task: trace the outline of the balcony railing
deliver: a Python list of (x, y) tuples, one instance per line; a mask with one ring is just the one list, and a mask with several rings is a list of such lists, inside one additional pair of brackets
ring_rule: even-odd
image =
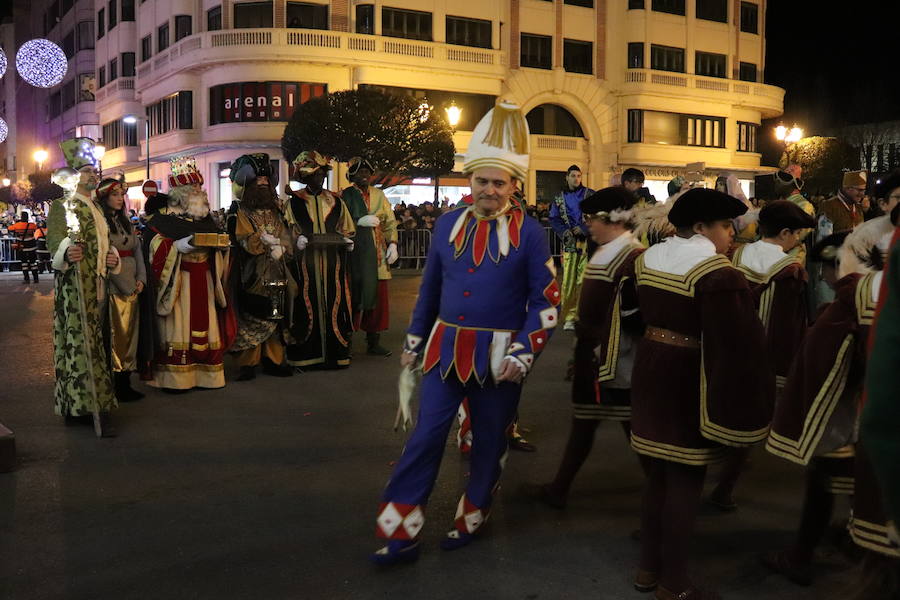
[(632, 83), (638, 86), (650, 84), (675, 88), (690, 89), (734, 94), (745, 97), (749, 105), (754, 105), (754, 97), (760, 99), (755, 101), (761, 103), (754, 106), (765, 107), (765, 112), (769, 113), (781, 109), (785, 92), (780, 87), (739, 80), (732, 80), (699, 76), (692, 74), (673, 73), (644, 69), (627, 69), (624, 78), (627, 89)]
[[(435, 67), (434, 61), (447, 61), (445, 68), (478, 71), (490, 66), (499, 73), (503, 66), (503, 53), (499, 50), (475, 48), (439, 43), (333, 31), (272, 28), (203, 32), (187, 37), (138, 67), (138, 79), (143, 81), (163, 76), (173, 70), (213, 62), (231, 61), (237, 58), (264, 58), (266, 54), (292, 54), (303, 60), (321, 60), (354, 62), (378, 59), (377, 54), (387, 55), (382, 57), (402, 63)], [(222, 48), (248, 48), (236, 56), (221, 53)], [(299, 54), (290, 50), (298, 46), (309, 50)]]

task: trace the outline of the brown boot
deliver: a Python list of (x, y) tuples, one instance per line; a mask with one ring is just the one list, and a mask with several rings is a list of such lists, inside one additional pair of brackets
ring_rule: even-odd
[(638, 569), (633, 584), (634, 587), (638, 592), (645, 593), (653, 592), (658, 586), (658, 573), (641, 569)]

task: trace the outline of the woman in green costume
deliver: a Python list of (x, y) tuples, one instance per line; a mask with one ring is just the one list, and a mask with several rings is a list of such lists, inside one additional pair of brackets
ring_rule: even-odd
[(96, 205), (93, 195), (98, 182), (97, 161), (93, 155), (94, 142), (88, 138), (77, 138), (60, 143), (70, 168), (57, 170), (53, 180), (65, 190), (63, 198), (54, 201), (49, 212), (47, 240), (55, 272), (54, 319), (55, 412), (70, 421), (92, 416), (97, 436), (110, 437), (115, 435), (109, 419), (110, 411), (117, 406), (112, 384), (110, 366), (104, 336), (106, 325), (106, 276), (118, 267), (118, 254), (110, 248), (108, 227), (101, 209)]

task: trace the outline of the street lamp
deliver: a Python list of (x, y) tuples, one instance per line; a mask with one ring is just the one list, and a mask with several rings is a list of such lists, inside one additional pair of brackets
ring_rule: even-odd
[(459, 122), (461, 118), (462, 109), (455, 104), (455, 101), (451, 101), (451, 104), (445, 109), (450, 126), (455, 129)]
[(33, 156), (34, 160), (38, 163), (38, 172), (42, 171), (44, 161), (46, 161), (49, 155), (47, 151), (42, 149), (34, 151)]
[(101, 144), (95, 144), (93, 151), (93, 156), (97, 159), (98, 163), (98, 169), (102, 177), (102, 160), (105, 155), (106, 150), (105, 145)]
[(804, 133), (803, 129), (796, 125), (789, 129), (781, 123), (775, 130), (775, 138), (783, 142), (786, 146), (802, 139)]
[(150, 180), (150, 127), (149, 118), (145, 117), (140, 117), (133, 115), (126, 115), (123, 119), (123, 123), (133, 125), (137, 123), (142, 118), (145, 122), (145, 142), (146, 164), (146, 179)]
[(9, 187), (11, 183), (11, 181), (8, 177), (4, 177), (2, 180), (2, 186), (5, 187)]

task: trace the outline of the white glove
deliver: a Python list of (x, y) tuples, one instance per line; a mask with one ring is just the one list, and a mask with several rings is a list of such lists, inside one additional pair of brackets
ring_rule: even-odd
[(275, 260), (280, 260), (284, 253), (284, 247), (281, 245), (274, 245), (270, 247), (270, 256)]
[(309, 242), (308, 238), (304, 235), (300, 235), (297, 240), (296, 247), (297, 245), (298, 250), (303, 251), (308, 246)]
[(380, 223), (380, 219), (375, 215), (367, 215), (362, 217), (357, 221), (357, 225), (364, 227), (377, 227)]
[(399, 256), (397, 248), (397, 244), (395, 242), (391, 242), (388, 246), (385, 257), (387, 264), (392, 265), (398, 260)]
[(178, 252), (183, 253), (190, 253), (198, 249), (191, 244), (192, 236), (188, 236), (175, 241), (175, 246)]
[(343, 239), (347, 245), (347, 248), (348, 252), (352, 252), (354, 250), (355, 244), (353, 240), (347, 237), (344, 237)]
[(260, 241), (265, 244), (269, 246), (274, 246), (280, 243), (278, 238), (271, 234), (267, 233), (262, 233), (260, 236)]

